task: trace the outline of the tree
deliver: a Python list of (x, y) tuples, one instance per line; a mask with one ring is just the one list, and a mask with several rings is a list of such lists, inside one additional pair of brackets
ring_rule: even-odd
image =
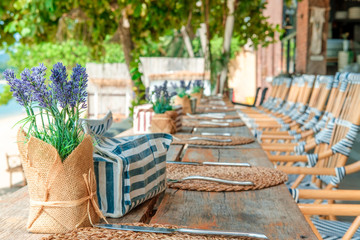
[[(74, 0), (63, 1), (41, 0), (1, 0), (0, 5), (0, 26), (5, 30), (0, 32), (0, 42), (10, 44), (14, 43), (14, 33), (20, 33), (22, 43), (33, 44), (44, 42), (52, 42), (68, 40), (81, 40), (89, 46), (95, 59), (100, 59), (104, 52), (104, 41), (108, 36), (112, 36), (112, 41), (120, 43), (123, 49), (125, 60), (134, 80), (134, 90), (137, 96), (133, 104), (139, 104), (144, 97), (144, 87), (140, 80), (141, 75), (138, 71), (138, 59), (141, 53), (150, 41), (157, 42), (161, 36), (168, 34), (175, 29), (180, 29), (183, 25), (189, 37), (193, 40), (194, 33), (193, 29), (197, 29), (203, 21), (206, 26), (207, 45), (208, 52), (204, 54), (208, 57), (212, 72), (218, 71), (215, 67), (217, 62), (226, 67), (228, 61), (230, 50), (224, 49), (221, 59), (212, 59), (211, 42), (215, 37), (224, 36), (225, 21), (228, 14), (227, 0), (205, 0), (201, 1), (183, 0), (179, 1), (129, 0), (120, 0), (100, 1), (84, 0), (80, 1)], [(235, 0), (233, 17), (235, 24), (233, 36), (239, 39), (240, 46), (244, 45), (250, 40), (255, 46), (273, 41), (275, 28), (266, 22), (266, 18), (261, 13), (266, 4), (261, 0)]]

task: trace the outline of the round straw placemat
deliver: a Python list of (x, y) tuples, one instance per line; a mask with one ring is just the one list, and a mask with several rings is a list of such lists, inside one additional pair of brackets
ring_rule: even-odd
[[(173, 135), (173, 144), (182, 144), (201, 145), (222, 146), (227, 146), (242, 145), (251, 143), (255, 141), (254, 138), (243, 137), (239, 136), (215, 136), (193, 135), (187, 134), (189, 135), (183, 134), (175, 134), (177, 135)], [(226, 139), (230, 139), (233, 141), (229, 142), (219, 142), (204, 140), (190, 140), (188, 139), (193, 137), (196, 137), (207, 138), (223, 140)]]
[(185, 177), (198, 175), (208, 177), (221, 178), (221, 179), (237, 181), (250, 181), (255, 184), (251, 186), (245, 186), (226, 184), (201, 180), (187, 180), (182, 182), (172, 183), (168, 182), (168, 187), (177, 189), (195, 191), (221, 192), (230, 191), (235, 191), (256, 190), (274, 186), (284, 183), (287, 179), (287, 174), (276, 169), (261, 167), (238, 167), (216, 166), (199, 166), (175, 164), (167, 164), (166, 171), (166, 175), (168, 179), (173, 179), (178, 180)]
[[(229, 238), (217, 236), (192, 235), (180, 233), (167, 234), (153, 233), (141, 232), (125, 231), (92, 227), (87, 227), (85, 228), (79, 228), (67, 233), (58, 234), (54, 234), (47, 237), (41, 238), (44, 240), (93, 240), (97, 239), (106, 240), (120, 239), (124, 240), (141, 239), (160, 239), (181, 240), (179, 239), (196, 240), (198, 239), (203, 240), (226, 240), (233, 239), (250, 240), (255, 238), (239, 237), (233, 237)], [(122, 223), (122, 225), (126, 225), (150, 227), (171, 228), (179, 228), (180, 226), (157, 224), (131, 223)]]
[(204, 116), (193, 114), (193, 117), (190, 117), (186, 115), (183, 115), (182, 118), (186, 120), (210, 120), (214, 119), (218, 120), (229, 119), (239, 119), (240, 121), (240, 117), (237, 115), (226, 115), (222, 118), (216, 118), (209, 116)]
[[(241, 121), (233, 122), (211, 122), (214, 124), (206, 123), (202, 123), (202, 121), (191, 120), (187, 120), (182, 122), (182, 126), (189, 127), (197, 127), (210, 128), (214, 128), (233, 127), (240, 127), (245, 125), (245, 123)], [(226, 125), (223, 123), (227, 123), (227, 125)]]
[(196, 113), (209, 113), (226, 112), (231, 112), (236, 111), (236, 109), (232, 107), (226, 107), (228, 108), (220, 107), (221, 106), (212, 108), (204, 107), (197, 107), (196, 109)]

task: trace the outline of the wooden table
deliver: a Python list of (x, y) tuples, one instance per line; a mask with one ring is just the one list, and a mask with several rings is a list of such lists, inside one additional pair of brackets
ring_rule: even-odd
[[(187, 226), (193, 228), (228, 230), (263, 233), (271, 239), (317, 239), (284, 184), (277, 186), (255, 191), (233, 192), (199, 192), (168, 189), (162, 194), (142, 204), (121, 219), (108, 219), (111, 223), (132, 222), (159, 223)], [(248, 145), (225, 147), (203, 147), (175, 145), (171, 145), (167, 158), (173, 161), (203, 161), (226, 162), (248, 162), (255, 166), (273, 167), (265, 153), (257, 142)], [(40, 239), (46, 234), (33, 234), (27, 233), (25, 228), (29, 206), (29, 199), (26, 186), (18, 191), (0, 201), (0, 239)], [(230, 132), (237, 135), (252, 137), (251, 133), (246, 126), (235, 128), (208, 128), (205, 132)], [(191, 132), (191, 129), (184, 129), (184, 132)], [(198, 128), (200, 132), (205, 130)]]

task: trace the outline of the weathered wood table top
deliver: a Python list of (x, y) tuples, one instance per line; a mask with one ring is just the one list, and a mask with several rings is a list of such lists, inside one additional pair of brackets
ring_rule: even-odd
[[(110, 223), (138, 222), (170, 224), (204, 229), (227, 230), (263, 233), (270, 239), (317, 239), (284, 184), (277, 186), (254, 191), (232, 192), (202, 192), (168, 189), (162, 194), (142, 204), (122, 218), (114, 219), (107, 218)], [(170, 161), (203, 161), (226, 162), (247, 162), (255, 166), (273, 167), (259, 144), (256, 142), (248, 145), (225, 147), (203, 147), (188, 145), (171, 145), (167, 158)], [(26, 224), (29, 205), (29, 199), (26, 186), (18, 191), (0, 201), (0, 239), (40, 239), (47, 234), (32, 234), (26, 232)], [(207, 128), (205, 132), (229, 132), (233, 134), (248, 137), (253, 137), (247, 126), (234, 128)], [(200, 132), (206, 129), (197, 128), (194, 132)], [(189, 133), (192, 129), (185, 129), (182, 131)]]

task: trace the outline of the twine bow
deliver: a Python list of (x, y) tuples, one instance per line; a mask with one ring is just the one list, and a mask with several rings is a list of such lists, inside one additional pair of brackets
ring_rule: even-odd
[[(83, 174), (83, 176), (86, 187), (88, 194), (88, 196), (76, 200), (64, 201), (39, 201), (30, 199), (30, 205), (33, 206), (37, 207), (41, 207), (41, 211), (44, 207), (55, 207), (62, 208), (75, 207), (81, 205), (86, 202), (87, 202), (87, 211), (86, 213), (79, 222), (79, 223), (75, 225), (76, 228), (84, 221), (86, 217), (88, 217), (91, 225), (94, 226), (94, 225), (91, 218), (90, 208), (90, 204), (93, 206), (95, 213), (107, 223), (109, 223), (108, 222), (103, 214), (99, 208), (99, 207), (95, 199), (96, 193), (96, 191), (92, 191), (91, 188), (95, 182), (95, 178), (94, 174), (90, 168), (88, 174)], [(40, 214), (37, 214), (37, 217), (35, 218), (34, 219), (30, 225), (38, 218)]]

